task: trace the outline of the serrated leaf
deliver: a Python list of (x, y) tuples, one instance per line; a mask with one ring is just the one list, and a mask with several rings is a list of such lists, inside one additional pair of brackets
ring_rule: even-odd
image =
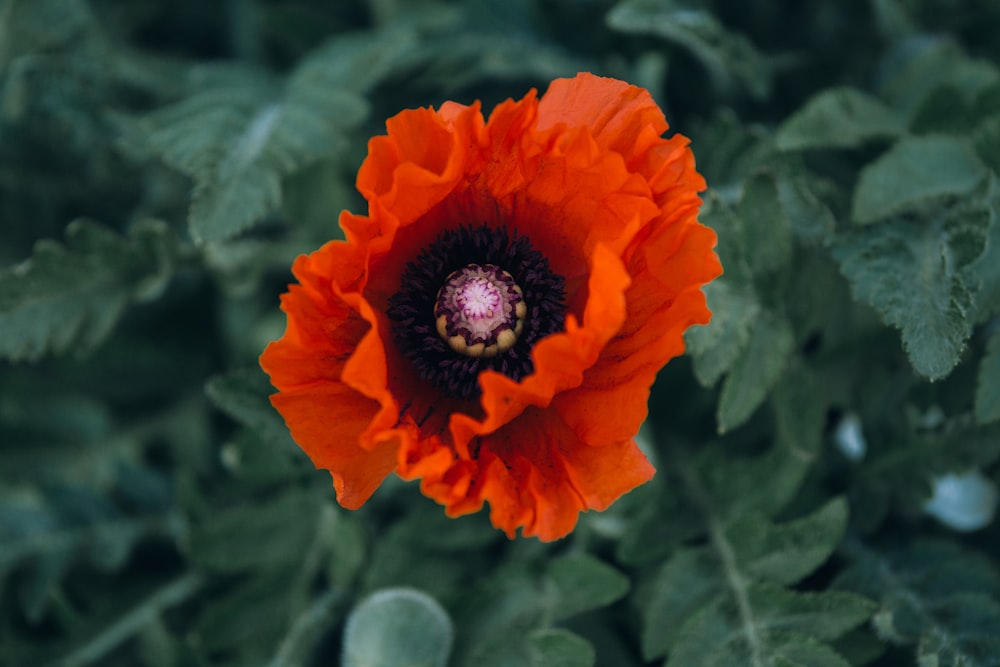
[(983, 425), (1000, 420), (1000, 329), (992, 334), (986, 347), (986, 351), (980, 362), (975, 397), (975, 412), (976, 420), (979, 424)]
[(719, 594), (724, 586), (723, 574), (718, 568), (718, 563), (707, 548), (681, 549), (659, 569), (643, 609), (643, 622), (641, 641), (643, 658), (648, 661), (667, 654), (677, 640), (679, 631), (684, 622)]
[(37, 242), (32, 258), (0, 273), (0, 356), (16, 361), (34, 361), (47, 354), (64, 352), (72, 348), (81, 353), (94, 348), (106, 338), (131, 301), (151, 298), (160, 292), (172, 274), (176, 250), (175, 238), (163, 223), (149, 222), (134, 226), (130, 238), (124, 238), (93, 221), (79, 220), (67, 226), (65, 246), (46, 240)]
[(548, 569), (548, 576), (555, 586), (557, 598), (552, 611), (554, 619), (566, 618), (593, 609), (607, 605), (621, 598), (628, 592), (629, 584), (628, 578), (602, 561), (589, 555), (579, 554), (553, 560)]
[[(692, 665), (723, 665), (746, 664), (757, 665), (780, 664), (785, 658), (785, 647), (791, 645), (795, 653), (802, 654), (801, 644), (811, 639), (828, 641), (836, 638), (868, 619), (874, 610), (874, 604), (862, 596), (834, 592), (820, 593), (800, 593), (762, 584), (750, 584), (740, 600), (727, 597), (709, 605), (685, 622), (678, 641), (665, 664), (670, 667)], [(832, 649), (817, 655), (828, 661)]]
[(1000, 624), (1000, 577), (991, 561), (954, 543), (940, 541), (919, 541), (891, 551), (881, 552), (855, 542), (846, 550), (853, 563), (835, 582), (835, 586), (861, 592), (880, 601), (881, 607), (874, 619), (875, 628), (883, 639), (902, 645), (916, 645), (920, 664), (941, 665), (995, 666), (999, 657), (996, 629)]
[[(786, 506), (799, 488), (810, 464), (800, 457), (795, 457), (782, 447), (771, 447), (763, 453), (752, 457), (736, 456), (724, 446), (703, 447), (697, 454), (693, 462), (700, 483), (711, 500), (712, 511), (722, 522), (738, 522), (740, 517), (756, 514), (771, 517)], [(768, 484), (760, 484), (760, 479), (768, 479)]]
[(877, 160), (862, 169), (854, 194), (852, 216), (855, 221), (864, 224), (876, 222), (892, 215), (911, 210), (939, 198), (947, 196), (958, 197), (968, 194), (987, 177), (987, 170), (969, 146), (958, 139), (947, 136), (905, 137)]
[(651, 2), (647, 0), (627, 0), (616, 5), (606, 16), (606, 23), (611, 29), (630, 34), (653, 34), (687, 50), (705, 67), (718, 86), (726, 87), (736, 80), (756, 97), (764, 99), (770, 91), (772, 80), (772, 66), (744, 35), (729, 31), (711, 12), (695, 4), (671, 0), (663, 2)]
[[(764, 582), (787, 584), (795, 583), (812, 572), (828, 558), (839, 542), (846, 526), (847, 508), (842, 498), (832, 501), (809, 516), (776, 526), (758, 514), (742, 514), (720, 527), (712, 547), (681, 550), (659, 570), (644, 608), (642, 640), (643, 655), (648, 661), (672, 651), (685, 621), (718, 597), (727, 595), (726, 586), (734, 577), (745, 583)], [(724, 550), (732, 556), (722, 556), (718, 551), (722, 540), (726, 543)], [(727, 568), (737, 568), (739, 572), (726, 572)]]
[(808, 100), (801, 108), (782, 123), (775, 136), (775, 141), (778, 148), (785, 151), (822, 148), (853, 148), (873, 140), (899, 136), (905, 128), (902, 120), (886, 105), (876, 98), (854, 88), (838, 87), (824, 90)]
[(693, 359), (695, 375), (703, 387), (710, 387), (715, 384), (722, 375), (729, 372), (749, 343), (751, 332), (761, 310), (760, 306), (754, 296), (731, 286), (727, 279), (723, 278), (714, 281), (703, 288), (708, 306), (714, 316), (708, 325), (690, 328), (684, 333), (687, 350)]
[(267, 397), (272, 391), (268, 379), (259, 368), (233, 370), (224, 375), (216, 376), (208, 380), (205, 386), (205, 393), (216, 407), (239, 423), (255, 432), (261, 439), (273, 446), (291, 446), (293, 443), (286, 427), (271, 407)]
[(790, 325), (784, 318), (763, 310), (754, 325), (749, 343), (733, 366), (723, 384), (717, 409), (718, 432), (725, 433), (743, 424), (766, 399), (768, 392), (781, 377), (793, 348), (794, 340)]
[(894, 220), (864, 229), (857, 229), (841, 236), (834, 245), (833, 254), (850, 283), (855, 297), (872, 305), (887, 324), (901, 329), (904, 347), (916, 371), (933, 380), (946, 376), (956, 364), (970, 334), (973, 300), (963, 271), (985, 246), (990, 217), (985, 211), (954, 209), (927, 222), (912, 220)]
[(321, 158), (331, 158), (346, 146), (346, 134), (367, 116), (368, 106), (361, 93), (378, 83), (412, 42), (412, 36), (394, 31), (382, 34), (339, 38), (324, 45), (303, 60), (284, 82), (251, 70), (226, 77), (222, 85), (208, 85), (179, 102), (132, 122), (122, 121), (131, 140), (195, 180), (189, 218), (191, 233), (199, 241), (221, 241), (243, 232), (281, 205), (281, 178)]
[(224, 573), (234, 573), (250, 571), (280, 570), (298, 562), (301, 556), (316, 537), (317, 518), (320, 514), (320, 501), (315, 495), (300, 491), (292, 491), (263, 503), (243, 505), (214, 513), (192, 528), (187, 547), (191, 560), (203, 568)]
[(794, 584), (815, 570), (828, 559), (842, 538), (847, 523), (847, 506), (843, 498), (835, 498), (811, 514), (796, 520), (774, 526), (761, 517), (743, 517), (726, 529), (736, 557), (741, 564), (741, 570), (754, 579), (786, 585)]
[(454, 631), (448, 614), (432, 597), (416, 589), (394, 588), (380, 591), (367, 598), (350, 613), (344, 630), (342, 664), (346, 667), (445, 667), (451, 652)]
[(792, 250), (792, 241), (790, 225), (779, 197), (778, 185), (774, 176), (766, 171), (758, 171), (749, 178), (745, 184), (739, 207), (745, 241), (753, 251), (749, 254), (748, 261), (755, 276), (763, 276), (775, 273), (786, 267), (790, 261)]
[(532, 654), (529, 665), (533, 667), (593, 667), (596, 658), (593, 646), (585, 639), (565, 629), (555, 628), (556, 629), (538, 630), (531, 633), (528, 639)]
[[(816, 665), (830, 664), (836, 654), (829, 646), (808, 650), (821, 641), (830, 641), (870, 616), (875, 606), (860, 596), (840, 597), (830, 593), (802, 594), (775, 585), (796, 583), (816, 570), (838, 546), (846, 524), (846, 504), (839, 498), (804, 517), (775, 526), (768, 520), (786, 504), (799, 485), (807, 466), (776, 446), (765, 454), (749, 458), (699, 452), (697, 459), (689, 459), (681, 448), (674, 449), (673, 462), (685, 492), (705, 525), (708, 545), (681, 549), (658, 571), (643, 602), (642, 649), (647, 661), (668, 653), (667, 665), (797, 664), (794, 659), (816, 657)], [(783, 649), (791, 644), (801, 648), (785, 657)], [(769, 484), (758, 483), (766, 476)]]

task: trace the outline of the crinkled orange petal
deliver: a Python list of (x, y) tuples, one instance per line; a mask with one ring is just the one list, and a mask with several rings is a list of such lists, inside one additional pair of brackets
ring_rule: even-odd
[(518, 383), (499, 373), (488, 371), (480, 374), (480, 384), (483, 390), (481, 402), (486, 416), (479, 420), (462, 413), (452, 415), (450, 423), (451, 434), (456, 445), (464, 448), (472, 438), (494, 432), (515, 418), (529, 405), (545, 408), (556, 393), (578, 386), (583, 381), (584, 371), (595, 363), (602, 348), (622, 326), (626, 316), (625, 289), (629, 286), (630, 279), (619, 258), (604, 246), (598, 246), (594, 252), (588, 291), (589, 296), (581, 327), (571, 316), (567, 322), (566, 331), (552, 335), (536, 344), (532, 356), (536, 371)]
[(534, 407), (526, 411), (502, 433), (483, 438), (482, 451), (488, 465), (484, 470), (481, 495), (490, 503), (492, 523), (512, 537), (520, 527), (523, 536), (536, 536), (545, 541), (561, 538), (574, 528), (580, 512), (590, 509), (604, 510), (620, 496), (652, 478), (655, 471), (632, 440), (608, 443), (600, 447), (581, 447), (575, 434), (558, 416)]
[(363, 447), (359, 441), (361, 433), (366, 429), (378, 410), (378, 404), (340, 384), (331, 384), (283, 391), (272, 398), (272, 403), (284, 417), (296, 442), (307, 452), (315, 465), (331, 471), (338, 502), (346, 508), (355, 509), (361, 506), (381, 483), (396, 467), (396, 443), (384, 441), (371, 448)]
[(661, 136), (669, 127), (661, 111), (647, 91), (618, 80), (582, 73), (572, 78), (554, 80), (540, 102), (538, 125), (541, 130), (561, 123), (573, 127), (587, 127), (600, 147), (617, 152), (628, 162), (647, 151), (652, 144), (662, 141)]

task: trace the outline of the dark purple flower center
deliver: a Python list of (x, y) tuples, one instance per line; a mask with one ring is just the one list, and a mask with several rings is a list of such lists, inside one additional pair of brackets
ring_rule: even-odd
[(411, 362), (420, 377), (449, 396), (469, 400), (479, 396), (478, 374), (490, 368), (518, 381), (532, 372), (531, 350), (538, 340), (562, 329), (565, 316), (564, 279), (550, 270), (547, 260), (522, 236), (510, 237), (505, 229), (490, 229), (484, 225), (478, 228), (466, 227), (444, 233), (405, 268), (398, 292), (390, 298), (388, 312), (397, 346)]

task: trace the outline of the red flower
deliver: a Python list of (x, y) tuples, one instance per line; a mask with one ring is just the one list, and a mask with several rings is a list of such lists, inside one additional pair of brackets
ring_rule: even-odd
[(540, 100), (532, 90), (523, 100), (500, 103), (485, 123), (479, 107), (446, 102), (440, 109), (405, 110), (387, 122), (388, 135), (373, 138), (356, 184), (370, 204), (367, 217), (344, 212), (339, 220), (346, 236), (296, 260), (292, 270), (299, 282), (281, 300), (289, 321), (284, 336), (266, 348), (260, 362), (279, 392), (271, 397), (295, 439), (319, 467), (330, 469), (339, 502), (348, 509), (361, 506), (390, 472), (421, 481), (421, 489), (454, 516), (479, 510), (487, 500), (495, 527), (551, 541), (572, 531), (580, 511), (605, 508), (655, 473), (632, 439), (646, 415), (648, 391), (659, 368), (684, 350), (682, 331), (710, 319), (700, 287), (721, 273), (713, 232), (696, 221), (703, 184), (685, 137), (661, 138), (669, 126), (648, 92), (616, 80), (581, 74), (554, 81)]

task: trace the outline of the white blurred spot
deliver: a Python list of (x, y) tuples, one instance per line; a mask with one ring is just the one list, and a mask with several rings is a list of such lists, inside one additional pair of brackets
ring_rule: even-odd
[(225, 469), (231, 472), (238, 470), (241, 466), (242, 458), (239, 448), (235, 444), (230, 442), (223, 445), (220, 452), (220, 460)]
[(947, 474), (933, 480), (933, 496), (924, 504), (924, 511), (945, 525), (957, 531), (972, 531), (980, 529), (990, 524), (994, 517), (998, 502), (998, 492), (996, 484), (976, 470), (960, 474)]
[(846, 458), (853, 462), (860, 462), (866, 454), (867, 446), (862, 429), (860, 420), (855, 413), (846, 413), (838, 424), (834, 433), (834, 440), (838, 448)]

